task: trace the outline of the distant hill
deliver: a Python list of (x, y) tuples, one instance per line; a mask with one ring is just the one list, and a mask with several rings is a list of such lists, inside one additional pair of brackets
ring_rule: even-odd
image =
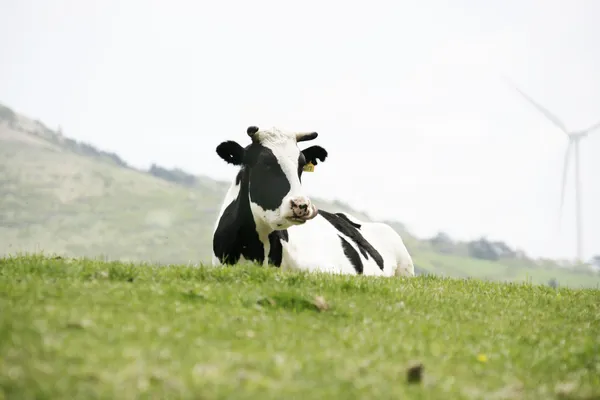
[[(178, 169), (170, 170), (154, 164), (147, 170), (139, 170), (130, 166), (116, 154), (99, 150), (94, 146), (76, 141), (50, 129), (42, 123), (19, 114), (0, 104), (0, 255), (39, 251), (74, 256), (99, 257), (129, 261), (149, 261), (161, 263), (196, 263), (210, 261), (212, 228), (229, 182), (216, 181), (206, 176), (195, 176)], [(553, 278), (560, 284), (594, 286), (600, 284), (600, 276), (582, 268), (573, 272), (557, 268), (555, 262), (532, 260), (500, 243), (481, 240), (468, 243), (455, 242), (443, 235), (427, 240), (420, 240), (411, 235), (399, 221), (387, 221), (402, 235), (420, 271), (452, 276), (474, 276), (486, 279), (520, 280), (527, 275), (542, 284)], [(314, 199), (318, 206), (325, 209), (349, 212), (368, 221), (369, 216), (341, 202)]]

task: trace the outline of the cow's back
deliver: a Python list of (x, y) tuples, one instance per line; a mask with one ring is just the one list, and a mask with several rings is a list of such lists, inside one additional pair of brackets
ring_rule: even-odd
[(357, 273), (354, 268), (350, 263), (345, 255), (337, 232), (326, 219), (319, 215), (304, 225), (292, 227), (288, 229), (288, 241), (283, 243), (282, 269), (290, 269), (308, 271), (314, 272), (318, 271), (334, 273), (351, 274)]
[(391, 260), (386, 265), (386, 269), (390, 267), (390, 271), (386, 270), (386, 275), (407, 276), (414, 276), (414, 267), (412, 259), (401, 237), (390, 225), (379, 222), (365, 222), (361, 228), (364, 236), (373, 243), (377, 243), (376, 245), (382, 254), (385, 254), (386, 260)]
[[(287, 243), (283, 243), (284, 249), (283, 253), (282, 268), (349, 274), (358, 274), (357, 270), (346, 254), (343, 247), (341, 237), (354, 249), (354, 256), (359, 255), (364, 275), (380, 275), (391, 276), (397, 274), (396, 270), (402, 255), (410, 257), (399, 236), (392, 228), (385, 224), (366, 222), (361, 221), (351, 215), (343, 213), (352, 222), (360, 225), (359, 232), (381, 257), (383, 264), (383, 271), (374, 256), (365, 257), (352, 239), (337, 229), (325, 218), (321, 215), (303, 225), (288, 229), (289, 238)], [(409, 261), (406, 268), (411, 270), (413, 261)]]
[(362, 221), (352, 215), (347, 213), (342, 213), (352, 222), (360, 225), (360, 230), (363, 235), (379, 252), (384, 259), (384, 275), (389, 276), (393, 275), (400, 276), (414, 276), (414, 267), (412, 259), (400, 235), (390, 225), (380, 222), (368, 222)]

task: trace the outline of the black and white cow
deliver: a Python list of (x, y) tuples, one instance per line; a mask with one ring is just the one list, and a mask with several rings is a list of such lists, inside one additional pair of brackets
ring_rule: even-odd
[(240, 168), (225, 197), (213, 232), (213, 265), (234, 264), (242, 260), (249, 260), (266, 265), (271, 264), (282, 268), (350, 274), (394, 276), (414, 276), (413, 262), (400, 236), (388, 224), (360, 221), (346, 213), (332, 213), (317, 209), (304, 192), (301, 182), (302, 174), (306, 165), (316, 165), (327, 158), (327, 151), (319, 146), (312, 146), (300, 151), (296, 143), (316, 139), (317, 133), (289, 133), (277, 129), (265, 130), (252, 126), (246, 130), (253, 142), (244, 148), (235, 141), (223, 141), (215, 150), (223, 160)]

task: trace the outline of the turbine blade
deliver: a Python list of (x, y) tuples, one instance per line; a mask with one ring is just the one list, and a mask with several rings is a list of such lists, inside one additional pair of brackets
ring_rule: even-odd
[(594, 131), (599, 128), (600, 128), (600, 121), (595, 124), (589, 127), (583, 131), (583, 133), (588, 134), (592, 133)]
[(562, 218), (562, 212), (564, 201), (566, 183), (568, 166), (570, 158), (570, 154), (573, 142), (570, 140), (566, 150), (564, 159), (562, 179), (561, 188), (561, 193), (559, 213), (559, 219)]
[(532, 105), (547, 118), (556, 126), (564, 132), (565, 134), (570, 135), (565, 125), (555, 116), (549, 111), (526, 94), (507, 78), (505, 78), (509, 85), (511, 86), (518, 92)]

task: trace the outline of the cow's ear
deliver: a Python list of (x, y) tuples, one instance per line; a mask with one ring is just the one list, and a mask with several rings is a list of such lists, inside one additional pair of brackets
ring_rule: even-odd
[(307, 163), (312, 163), (313, 165), (317, 165), (317, 158), (323, 162), (326, 158), (328, 154), (326, 150), (322, 146), (315, 145), (302, 150), (302, 152), (304, 155)]
[(218, 145), (216, 149), (217, 154), (225, 161), (234, 165), (242, 165), (244, 156), (244, 149), (241, 145), (234, 141), (225, 141)]

